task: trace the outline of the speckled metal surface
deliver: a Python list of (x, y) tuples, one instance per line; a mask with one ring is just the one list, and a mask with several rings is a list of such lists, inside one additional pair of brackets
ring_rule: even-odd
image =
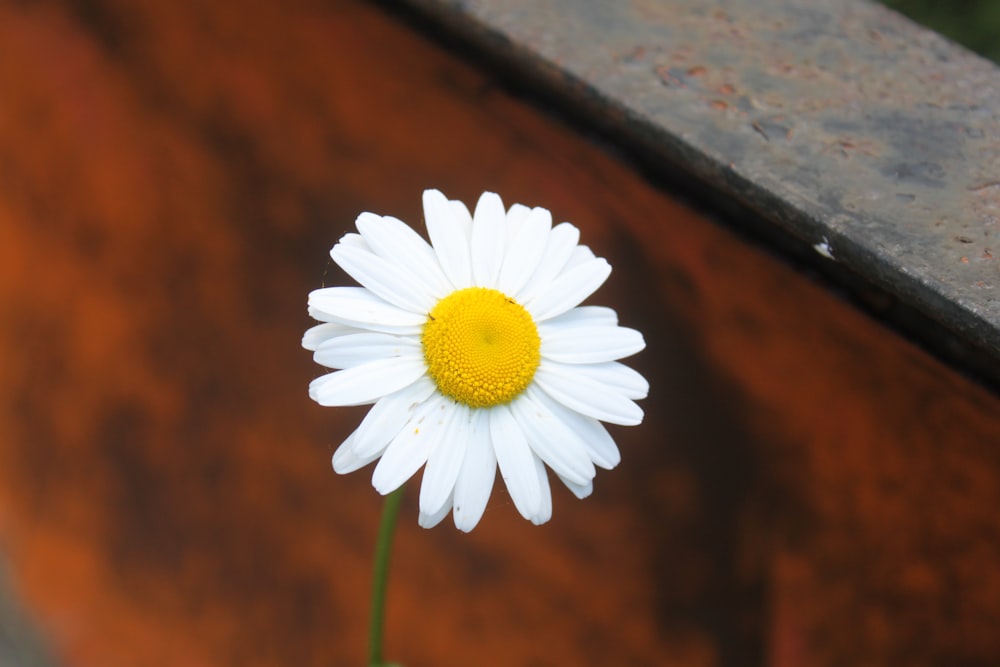
[(598, 0), (410, 0), (406, 3), (456, 29), (552, 89), (606, 127), (734, 197), (788, 234), (816, 248), (816, 262), (835, 262), (940, 323), (962, 340), (984, 350), (995, 362), (1000, 354), (1000, 69), (879, 5), (853, 0), (830, 3), (819, 0), (678, 0), (607, 2)]

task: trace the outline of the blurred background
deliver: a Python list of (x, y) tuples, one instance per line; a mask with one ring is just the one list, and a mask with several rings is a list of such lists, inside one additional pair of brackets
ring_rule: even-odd
[(951, 2), (941, 2), (934, 0), (882, 0), (884, 4), (892, 8), (980, 54), (996, 62), (1000, 62), (1000, 4), (994, 0), (955, 0)]
[(370, 564), (381, 500), (369, 485), (370, 470), (337, 477), (328, 459), (366, 409), (321, 409), (307, 398), (308, 381), (323, 372), (300, 347), (310, 289), (347, 282), (326, 254), (362, 210), (394, 215), (421, 229), (420, 193), (429, 186), (471, 203), (486, 188), (571, 221), (616, 270), (592, 302), (615, 306), (623, 323), (643, 330), (649, 348), (631, 361), (653, 384), (642, 427), (612, 430), (624, 454), (619, 469), (598, 475), (593, 496), (582, 502), (555, 486), (554, 519), (541, 528), (523, 521), (499, 484), (480, 527), (466, 536), (446, 522), (429, 532), (416, 527), (416, 485), (401, 511), (390, 589), (386, 656), (407, 665), (691, 665), (996, 664), (1000, 659), (1000, 543), (995, 515), (1000, 501), (1000, 412), (997, 397), (864, 316), (804, 275), (671, 193), (656, 189), (629, 165), (422, 34), (398, 14), (361, 1), (159, 3), (18, 1), (0, 4), (0, 516), (0, 633), (16, 666), (362, 665), (365, 650)]

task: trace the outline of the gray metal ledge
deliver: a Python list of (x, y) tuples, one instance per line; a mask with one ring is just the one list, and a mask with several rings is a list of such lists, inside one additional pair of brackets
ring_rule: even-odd
[(817, 262), (831, 262), (890, 293), (996, 364), (1000, 353), (1000, 71), (990, 63), (881, 6), (861, 0), (730, 0), (707, 3), (702, 0), (623, 1), (585, 0), (405, 0), (408, 5), (505, 62), (617, 136), (685, 170), (763, 217), (777, 232), (817, 248)]

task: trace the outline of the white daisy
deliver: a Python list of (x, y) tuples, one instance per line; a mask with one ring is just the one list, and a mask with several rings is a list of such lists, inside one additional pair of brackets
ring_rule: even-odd
[(320, 365), (339, 370), (313, 380), (309, 395), (323, 406), (374, 405), (359, 426), (333, 454), (333, 468), (346, 474), (379, 459), (371, 481), (380, 494), (393, 492), (424, 466), (419, 502), (419, 525), (431, 528), (452, 510), (457, 528), (472, 531), (486, 508), (498, 467), (517, 510), (536, 525), (549, 520), (552, 509), (546, 464), (579, 499), (590, 495), (596, 466), (610, 470), (620, 461), (619, 449), (600, 421), (623, 425), (639, 425), (644, 414), (634, 401), (646, 397), (649, 385), (639, 373), (615, 361), (645, 348), (639, 331), (618, 326), (616, 312), (606, 307), (578, 305), (609, 277), (611, 266), (579, 242), (579, 229), (565, 222), (553, 227), (550, 211), (516, 204), (505, 212), (499, 195), (483, 193), (472, 216), (462, 202), (448, 200), (438, 190), (427, 190), (422, 198), (430, 245), (400, 219), (363, 212), (355, 222), (360, 234), (348, 233), (331, 250), (332, 259), (363, 286), (322, 288), (309, 294), (309, 314), (322, 323), (307, 330), (302, 342)]

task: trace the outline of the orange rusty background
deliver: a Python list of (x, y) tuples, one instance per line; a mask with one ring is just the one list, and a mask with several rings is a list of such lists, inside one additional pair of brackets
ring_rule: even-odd
[(617, 305), (624, 323), (643, 329), (650, 347), (633, 361), (653, 382), (643, 427), (614, 430), (625, 457), (617, 470), (599, 475), (594, 495), (582, 503), (558, 488), (553, 521), (539, 529), (522, 520), (499, 485), (481, 525), (467, 537), (446, 523), (430, 532), (416, 527), (415, 493), (404, 504), (390, 585), (387, 656), (411, 667), (486, 665), (981, 665), (1000, 663), (999, 401), (773, 258), (642, 179), (637, 173), (387, 14), (362, 2), (142, 3), (111, 0), (0, 4), (0, 542), (16, 592), (61, 664), (73, 667), (363, 664), (370, 560), (380, 502), (365, 471), (341, 478), (331, 471), (328, 457), (364, 411), (322, 409), (307, 400), (306, 386), (321, 370), (299, 346), (309, 289), (343, 280), (325, 253), (365, 209), (419, 222), (420, 191), (429, 185), (470, 202), (485, 188), (576, 222), (588, 243), (617, 268), (594, 301)]

